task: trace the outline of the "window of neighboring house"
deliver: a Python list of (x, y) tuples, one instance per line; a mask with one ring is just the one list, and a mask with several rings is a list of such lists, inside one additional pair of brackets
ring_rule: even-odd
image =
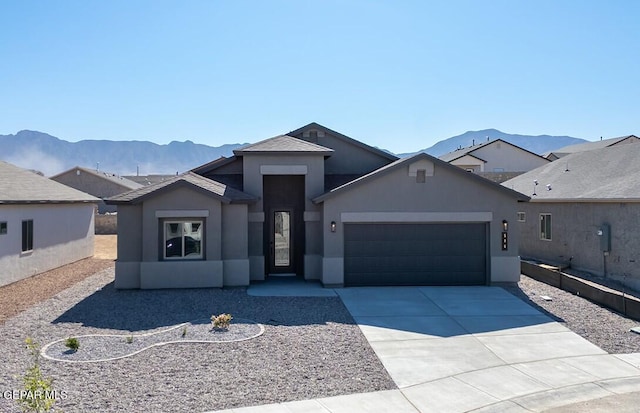
[(27, 252), (33, 250), (33, 220), (22, 220), (22, 252)]
[(552, 240), (552, 232), (551, 228), (552, 222), (551, 220), (552, 218), (551, 214), (540, 214), (540, 240)]
[(474, 168), (466, 168), (467, 173), (468, 172), (473, 172), (471, 173), (475, 172)]
[(5, 234), (7, 234), (7, 222), (0, 222), (0, 235)]
[(493, 168), (493, 172), (503, 172), (505, 171), (504, 168)]
[(190, 219), (188, 220), (166, 220), (163, 224), (163, 259), (203, 259), (203, 220), (196, 220)]
[(517, 218), (518, 222), (526, 222), (526, 213), (524, 212), (518, 212), (517, 214)]

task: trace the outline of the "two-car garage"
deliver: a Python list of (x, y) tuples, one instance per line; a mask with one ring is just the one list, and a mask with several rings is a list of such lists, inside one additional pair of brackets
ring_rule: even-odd
[(350, 223), (344, 225), (344, 286), (417, 285), (487, 285), (488, 260), (487, 223)]

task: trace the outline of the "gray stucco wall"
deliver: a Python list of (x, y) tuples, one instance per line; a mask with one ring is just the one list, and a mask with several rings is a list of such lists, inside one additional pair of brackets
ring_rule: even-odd
[[(245, 154), (243, 158), (244, 191), (260, 198), (263, 196), (263, 174), (283, 175), (294, 174), (303, 174), (303, 172), (287, 172), (287, 166), (302, 166), (306, 167), (305, 178), (305, 232), (306, 244), (304, 270), (306, 279), (320, 278), (321, 246), (318, 241), (322, 236), (320, 224), (322, 206), (316, 205), (310, 200), (323, 193), (324, 187), (324, 155), (307, 155), (279, 156), (260, 154)], [(256, 203), (249, 206), (249, 254), (251, 261), (251, 280), (263, 280), (265, 275), (263, 241), (263, 226), (265, 215), (263, 203), (261, 199)], [(271, 167), (285, 167), (281, 170), (276, 169), (267, 171), (260, 168), (264, 166)]]
[[(7, 234), (0, 234), (0, 285), (5, 285), (42, 272), (92, 256), (94, 252), (94, 204), (46, 204), (42, 205), (0, 205), (0, 222), (7, 222)], [(33, 220), (33, 250), (28, 252), (22, 252), (22, 220)]]
[[(491, 282), (513, 282), (519, 279), (518, 243), (519, 229), (515, 224), (516, 219), (517, 201), (505, 193), (469, 179), (465, 176), (466, 172), (435, 166), (433, 176), (427, 176), (425, 183), (416, 183), (416, 176), (409, 176), (408, 165), (324, 201), (323, 223), (324, 243), (323, 283), (328, 284), (339, 284), (343, 283), (342, 264), (344, 253), (344, 228), (341, 217), (343, 213), (372, 212), (390, 213), (397, 217), (399, 213), (407, 213), (405, 219), (423, 219), (412, 213), (441, 213), (441, 215), (424, 215), (426, 222), (446, 222), (450, 219), (454, 220), (465, 219), (466, 213), (485, 213), (473, 215), (490, 216), (489, 223), (491, 270)], [(502, 220), (509, 221), (509, 250), (501, 251)], [(332, 220), (336, 222), (337, 228), (335, 233), (330, 232), (329, 224)]]
[[(640, 291), (640, 249), (640, 203), (552, 203), (530, 202), (519, 206), (519, 210), (526, 213), (526, 221), (517, 223), (521, 230), (521, 256), (565, 264), (571, 263), (573, 268), (604, 276), (606, 264), (607, 276), (624, 281), (635, 289)], [(542, 212), (552, 214), (552, 241), (540, 240), (539, 216)], [(597, 233), (603, 224), (609, 224), (611, 231), (611, 251), (607, 256), (601, 251), (600, 238)]]

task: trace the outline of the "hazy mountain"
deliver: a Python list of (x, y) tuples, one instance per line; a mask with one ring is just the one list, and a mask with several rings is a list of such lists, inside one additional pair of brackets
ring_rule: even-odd
[(48, 177), (76, 166), (98, 168), (103, 171), (123, 175), (135, 175), (138, 167), (141, 175), (156, 174), (172, 174), (184, 172), (222, 156), (231, 156), (233, 150), (243, 145), (241, 144), (226, 144), (218, 147), (196, 144), (190, 141), (180, 142), (173, 141), (165, 146), (146, 141), (83, 140), (78, 142), (69, 142), (41, 132), (24, 130), (14, 135), (0, 135), (0, 159), (24, 168), (38, 170)]
[(495, 129), (488, 129), (477, 131), (469, 131), (463, 134), (443, 140), (428, 148), (420, 150), (415, 152), (399, 154), (398, 156), (403, 157), (409, 156), (420, 152), (424, 152), (434, 156), (440, 156), (458, 149), (467, 147), (487, 141), (487, 137), (490, 140), (501, 139), (508, 142), (538, 154), (542, 154), (566, 146), (586, 142), (586, 140), (567, 136), (551, 136), (547, 135), (533, 136), (512, 134), (508, 134)]
[[(78, 142), (69, 142), (41, 132), (23, 130), (14, 135), (0, 135), (0, 159), (27, 169), (34, 169), (50, 176), (77, 166), (92, 168), (98, 168), (103, 171), (123, 175), (135, 175), (138, 167), (140, 175), (181, 173), (223, 156), (232, 156), (232, 151), (244, 144), (227, 144), (217, 147), (213, 147), (188, 141), (182, 142), (173, 141), (165, 146), (146, 141), (83, 140)], [(539, 154), (572, 144), (584, 142), (586, 140), (564, 136), (531, 136), (507, 134), (494, 129), (472, 131), (441, 141), (426, 149), (412, 153), (399, 154), (401, 157), (420, 152), (425, 152), (435, 156), (440, 156), (461, 147), (466, 147), (486, 141), (488, 136), (491, 140), (499, 138)]]

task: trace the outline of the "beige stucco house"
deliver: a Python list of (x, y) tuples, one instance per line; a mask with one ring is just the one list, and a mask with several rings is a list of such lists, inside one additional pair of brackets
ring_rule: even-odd
[(101, 199), (98, 205), (98, 213), (103, 214), (109, 212), (115, 212), (116, 207), (104, 203), (103, 199), (123, 193), (134, 189), (141, 188), (143, 185), (118, 175), (111, 173), (77, 166), (55, 175), (50, 178), (55, 181), (89, 194)]
[(518, 146), (505, 141), (501, 139), (495, 139), (463, 148), (457, 150), (441, 156), (440, 159), (465, 170), (495, 181), (500, 182), (541, 166), (550, 162), (550, 160)]
[(115, 283), (117, 288), (161, 288), (242, 286), (274, 276), (295, 276), (309, 280), (318, 280), (326, 286), (385, 285), (485, 285), (497, 282), (514, 282), (519, 279), (518, 228), (514, 224), (519, 203), (529, 199), (525, 196), (425, 154), (402, 159), (312, 122), (297, 130), (239, 148), (231, 158), (221, 158), (163, 182), (110, 198), (107, 202), (118, 206), (118, 257)]
[(94, 212), (99, 199), (8, 163), (0, 161), (0, 286), (85, 258), (93, 256), (94, 251)]

